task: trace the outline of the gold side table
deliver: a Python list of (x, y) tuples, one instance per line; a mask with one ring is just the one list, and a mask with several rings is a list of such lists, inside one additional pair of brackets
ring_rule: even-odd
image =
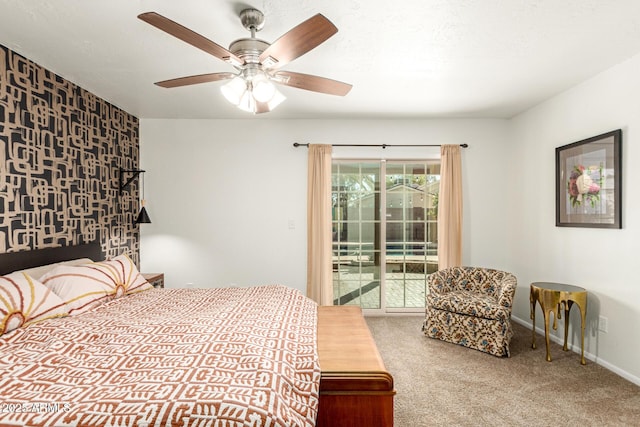
[(584, 356), (584, 336), (586, 320), (587, 300), (587, 291), (583, 288), (577, 286), (550, 282), (535, 282), (530, 285), (531, 318), (533, 322), (533, 331), (532, 348), (536, 349), (535, 316), (535, 310), (536, 302), (540, 304), (544, 318), (546, 350), (546, 360), (551, 361), (549, 345), (549, 319), (551, 312), (555, 311), (553, 322), (553, 329), (557, 331), (557, 319), (561, 319), (561, 309), (563, 306), (565, 315), (564, 342), (563, 350), (568, 351), (567, 347), (569, 312), (574, 303), (577, 305), (581, 314), (581, 364), (585, 366), (586, 362)]

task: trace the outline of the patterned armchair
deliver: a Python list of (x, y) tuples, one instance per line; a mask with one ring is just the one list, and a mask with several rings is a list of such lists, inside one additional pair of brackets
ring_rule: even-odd
[(512, 335), (511, 319), (512, 305), (517, 283), (516, 277), (510, 273), (493, 269), (476, 267), (452, 267), (435, 272), (429, 276), (427, 284), (428, 290), (426, 298), (426, 316), (423, 326), (424, 335), (482, 351), (497, 356), (509, 356), (509, 345)]

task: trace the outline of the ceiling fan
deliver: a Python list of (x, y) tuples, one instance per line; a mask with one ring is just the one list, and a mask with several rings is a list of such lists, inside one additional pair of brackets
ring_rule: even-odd
[(264, 113), (272, 110), (285, 99), (273, 83), (332, 95), (345, 96), (353, 86), (339, 81), (313, 75), (281, 70), (285, 65), (313, 49), (335, 34), (338, 30), (323, 14), (317, 14), (293, 28), (271, 44), (255, 37), (256, 33), (264, 27), (264, 14), (256, 9), (249, 8), (240, 12), (240, 19), (243, 26), (252, 33), (250, 38), (243, 38), (233, 41), (227, 49), (197, 33), (155, 12), (141, 13), (138, 18), (163, 31), (232, 65), (238, 72), (220, 72), (196, 75), (155, 82), (158, 86), (170, 88), (223, 80), (231, 80), (220, 88), (225, 98), (242, 110), (254, 113)]

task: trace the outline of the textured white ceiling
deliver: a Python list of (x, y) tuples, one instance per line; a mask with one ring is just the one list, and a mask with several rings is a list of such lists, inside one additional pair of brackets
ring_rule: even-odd
[(255, 118), (352, 118), (511, 117), (558, 93), (640, 52), (640, 0), (406, 0), (398, 3), (386, 0), (259, 0), (244, 2), (209, 0), (0, 0), (0, 43), (141, 118), (254, 118), (227, 103), (219, 92), (220, 82), (167, 90), (153, 85), (156, 81), (202, 73), (233, 71), (231, 66), (135, 18), (140, 12), (155, 11), (226, 47), (235, 39), (249, 36), (238, 20), (238, 12), (249, 5), (265, 12), (267, 24), (257, 37), (271, 42), (315, 13), (322, 13), (340, 29), (336, 35), (283, 69), (331, 78), (353, 84), (353, 90), (343, 98), (286, 87), (280, 89), (289, 98), (274, 111)]

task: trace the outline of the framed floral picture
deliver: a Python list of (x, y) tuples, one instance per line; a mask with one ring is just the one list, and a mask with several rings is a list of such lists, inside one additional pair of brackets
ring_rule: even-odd
[(556, 148), (556, 226), (572, 227), (622, 228), (621, 213), (621, 202), (622, 130), (618, 129), (607, 133)]

